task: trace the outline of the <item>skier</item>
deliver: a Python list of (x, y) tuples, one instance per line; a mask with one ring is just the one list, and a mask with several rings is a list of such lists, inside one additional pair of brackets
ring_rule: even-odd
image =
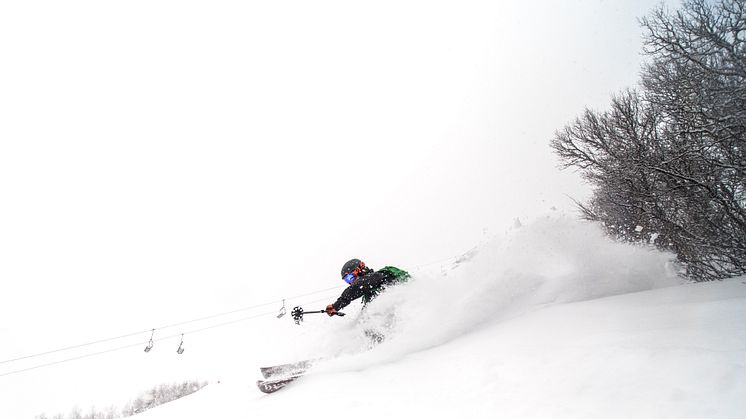
[(364, 305), (371, 301), (374, 298), (387, 286), (407, 281), (410, 276), (406, 271), (390, 266), (388, 266), (376, 271), (366, 266), (365, 263), (358, 259), (351, 259), (343, 265), (341, 272), (342, 279), (349, 285), (342, 293), (335, 303), (329, 304), (326, 308), (326, 312), (329, 316), (333, 316), (337, 312), (351, 303), (352, 301), (362, 297), (362, 301)]

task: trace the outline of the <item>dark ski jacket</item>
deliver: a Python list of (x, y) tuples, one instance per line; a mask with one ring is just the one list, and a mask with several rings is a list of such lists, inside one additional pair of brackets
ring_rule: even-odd
[(348, 286), (333, 305), (334, 309), (338, 311), (350, 304), (354, 300), (363, 297), (363, 303), (366, 304), (381, 292), (386, 286), (401, 282), (407, 279), (398, 278), (394, 275), (382, 269), (382, 270), (369, 273), (358, 277), (357, 280)]

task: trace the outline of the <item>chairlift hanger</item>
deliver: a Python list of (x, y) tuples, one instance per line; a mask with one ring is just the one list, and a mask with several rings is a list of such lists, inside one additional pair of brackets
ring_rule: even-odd
[(282, 301), (282, 306), (279, 311), (279, 312), (276, 317), (278, 318), (278, 319), (283, 317), (286, 313), (285, 300), (284, 298)]
[(148, 345), (145, 347), (144, 352), (148, 352), (153, 348), (154, 344), (153, 338), (154, 336), (155, 329), (152, 329), (151, 334), (151, 336)]
[(183, 338), (184, 334), (182, 332), (181, 337), (181, 341), (177, 350), (177, 354), (183, 354), (184, 350), (183, 345)]

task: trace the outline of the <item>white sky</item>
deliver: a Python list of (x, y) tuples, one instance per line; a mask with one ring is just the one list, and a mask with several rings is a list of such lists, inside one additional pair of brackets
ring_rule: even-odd
[[(340, 284), (338, 269), (350, 257), (362, 258), (375, 268), (389, 263), (409, 268), (463, 253), (489, 234), (500, 234), (516, 219), (573, 207), (566, 195), (582, 198), (587, 192), (572, 173), (560, 173), (548, 145), (553, 135), (587, 106), (604, 108), (611, 94), (636, 83), (640, 60), (640, 29), (636, 19), (649, 11), (658, 1), (575, 1), (560, 2), (396, 1), (261, 1), (0, 2), (0, 197), (0, 360), (185, 320)], [(0, 385), (25, 393), (25, 383), (44, 381), (51, 388), (62, 385), (56, 366), (32, 373), (0, 377)], [(0, 411), (31, 416), (46, 409), (2, 400)], [(77, 363), (80, 380), (100, 380), (88, 360)]]

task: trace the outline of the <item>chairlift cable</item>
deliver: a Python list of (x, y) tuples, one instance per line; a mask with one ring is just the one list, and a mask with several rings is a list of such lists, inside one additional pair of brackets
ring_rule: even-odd
[[(279, 303), (283, 300), (291, 300), (301, 298), (307, 296), (324, 292), (339, 288), (339, 286), (333, 287), (297, 295), (283, 299), (268, 302), (254, 305), (230, 311), (189, 320), (155, 328), (155, 330), (162, 330), (197, 322), (225, 316), (236, 313)], [(151, 332), (153, 328), (117, 336), (65, 347), (38, 353), (19, 357), (0, 361), (0, 365), (61, 352), (123, 339)]]
[[(16, 374), (46, 367), (83, 359), (140, 346), (154, 342), (169, 340), (189, 334), (196, 334), (208, 330), (226, 326), (264, 316), (274, 315), (277, 314), (273, 311), (258, 314), (209, 326), (196, 329), (163, 337), (152, 338), (147, 342), (141, 342), (101, 351), (65, 359), (3, 373), (0, 373), (0, 377)], [(310, 304), (321, 301), (326, 301), (329, 297), (328, 297), (307, 302), (306, 304)], [(152, 332), (152, 329), (140, 333)], [(76, 347), (81, 347), (86, 345), (79, 345)], [(137, 335), (132, 333), (130, 336)]]

